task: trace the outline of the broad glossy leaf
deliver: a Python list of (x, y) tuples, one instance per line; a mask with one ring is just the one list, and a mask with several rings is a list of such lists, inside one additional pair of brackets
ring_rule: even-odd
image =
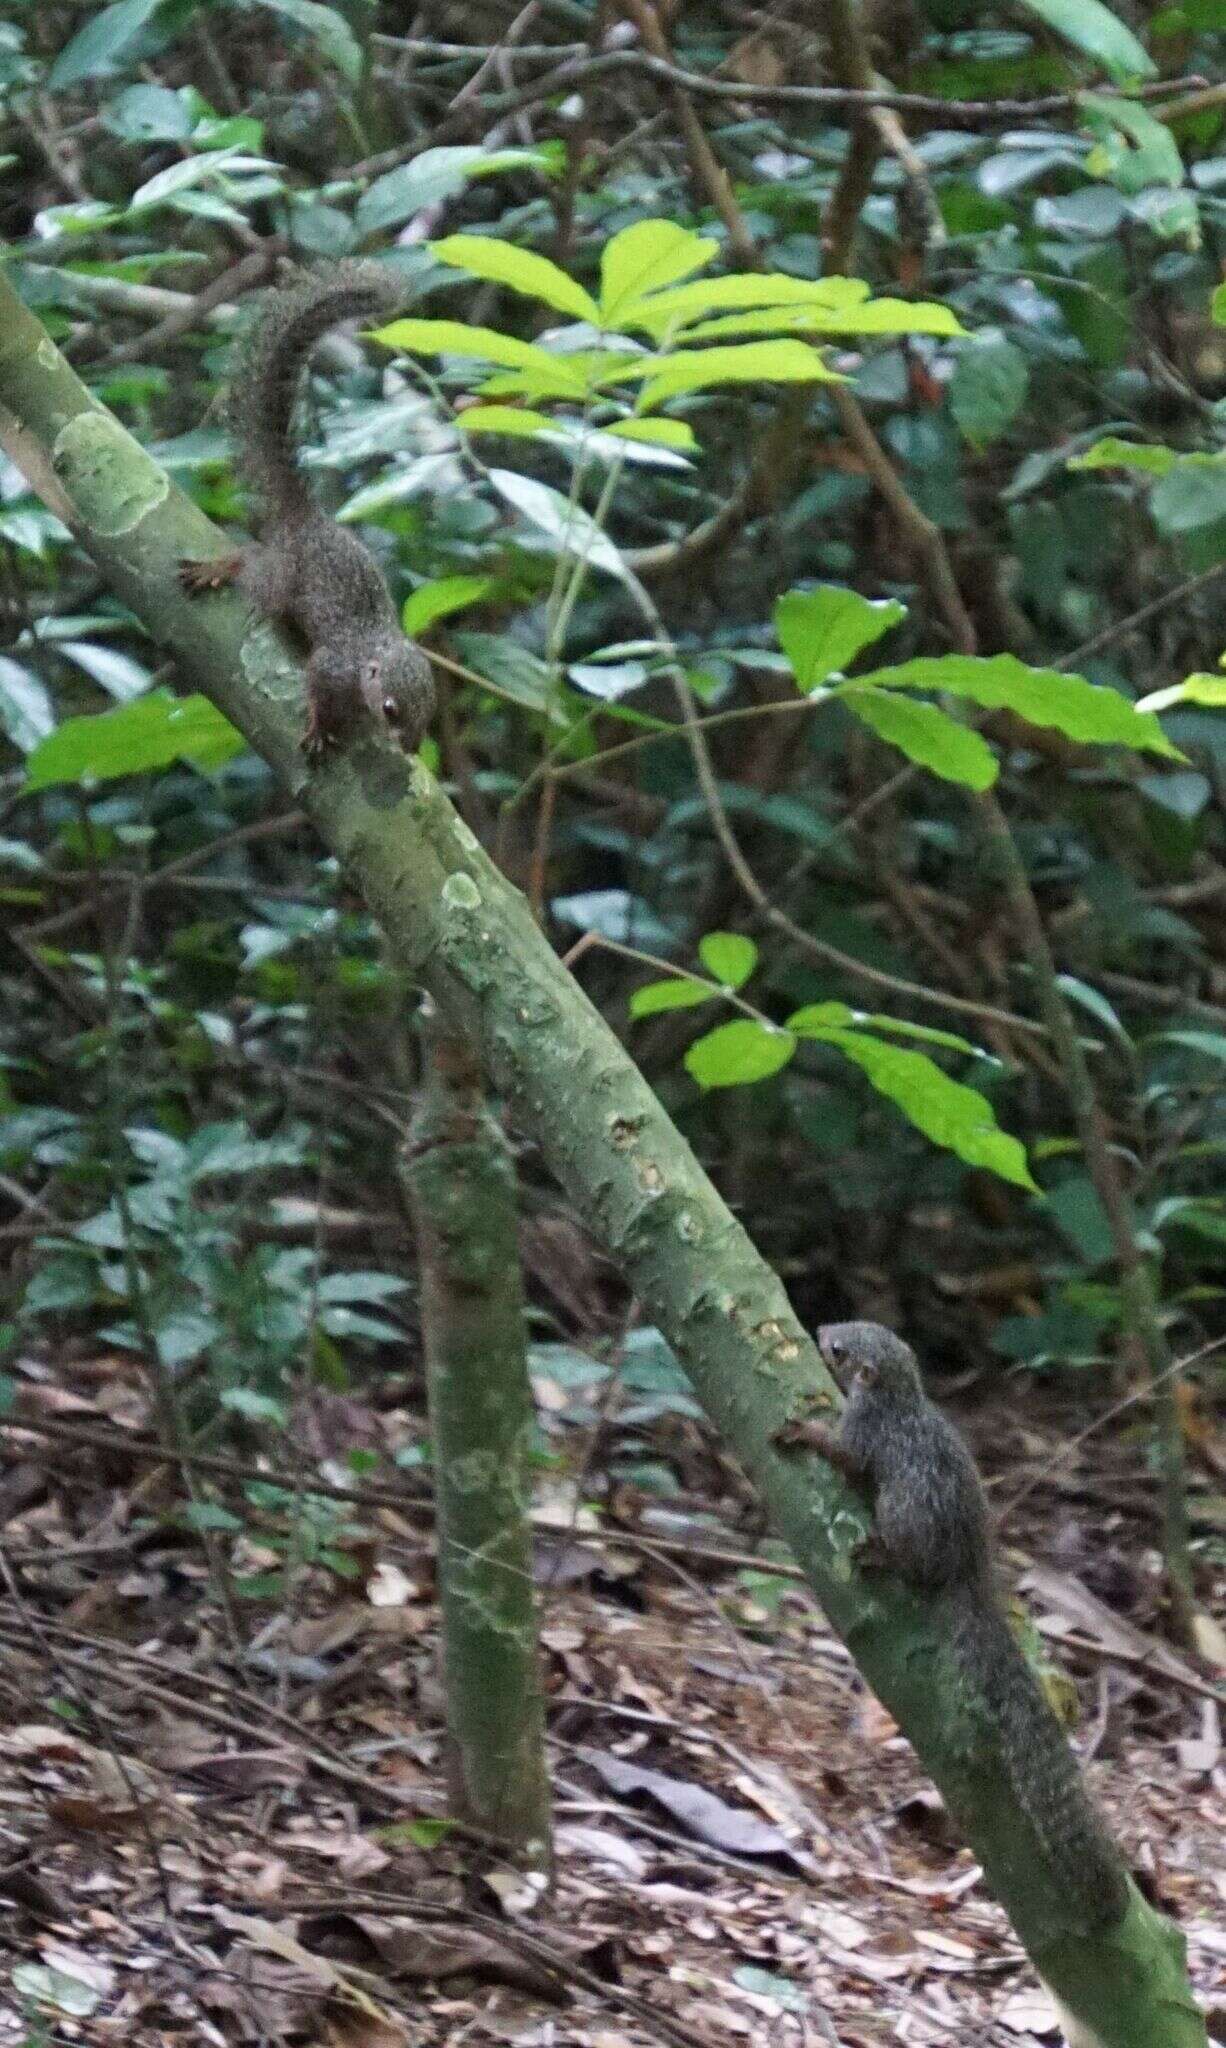
[(1019, 413), (1025, 401), (1029, 379), (1026, 358), (1017, 347), (1000, 335), (973, 343), (960, 352), (948, 392), (951, 413), (965, 438), (974, 448), (982, 448), (999, 439)]
[(619, 232), (605, 245), (601, 262), (600, 320), (606, 327), (615, 328), (628, 318), (642, 299), (707, 266), (718, 253), (719, 245), (714, 239), (702, 237), (670, 221), (658, 218), (641, 221)]
[(129, 214), (143, 214), (190, 193), (190, 189), (223, 177), (263, 173), (276, 168), (269, 159), (233, 150), (219, 150), (204, 153), (174, 162), (153, 176), (132, 195), (128, 208)]
[(156, 11), (161, 0), (118, 0), (118, 3), (87, 14), (83, 25), (59, 53), (48, 75), (47, 86), (53, 92), (59, 92), (90, 78), (114, 73), (128, 56), (131, 47)]
[(973, 729), (954, 720), (937, 706), (856, 684), (839, 689), (837, 694), (848, 709), (882, 738), (942, 778), (981, 791), (991, 786), (999, 774), (997, 760), (987, 742)]
[(686, 1068), (699, 1085), (708, 1089), (749, 1084), (771, 1077), (789, 1063), (794, 1054), (797, 1041), (790, 1033), (743, 1017), (722, 1025), (695, 1042), (684, 1055)]
[(102, 781), (159, 768), (184, 759), (203, 769), (219, 766), (243, 750), (244, 740), (207, 698), (197, 694), (179, 700), (161, 689), (109, 712), (68, 719), (28, 757), (26, 787), (32, 790), (87, 780)]
[(363, 66), (362, 50), (349, 23), (337, 9), (321, 4), (321, 0), (259, 0), (260, 5), (297, 25), (317, 44), (320, 52), (351, 85), (361, 78)]
[(1094, 176), (1107, 177), (1125, 194), (1137, 195), (1153, 184), (1178, 188), (1183, 183), (1183, 167), (1179, 150), (1169, 127), (1137, 103), (1110, 96), (1086, 94), (1082, 99), (1082, 117), (1099, 141), (1086, 160), (1086, 169)]
[(922, 688), (960, 696), (990, 708), (1007, 708), (1034, 725), (1053, 728), (1079, 742), (1122, 745), (1176, 759), (1183, 758), (1151, 713), (1139, 711), (1136, 705), (1114, 689), (1090, 683), (1080, 675), (1031, 667), (1009, 654), (986, 657), (951, 654), (917, 659), (869, 673), (863, 682), (884, 689)]
[(50, 696), (45, 684), (11, 656), (0, 654), (0, 726), (14, 746), (27, 756), (55, 730), (55, 716)]
[(1098, 0), (1020, 0), (1020, 4), (1041, 20), (1049, 28), (1099, 63), (1117, 80), (1145, 79), (1155, 77), (1157, 68), (1141, 43), (1115, 12)]
[(157, 141), (184, 142), (192, 133), (193, 117), (185, 98), (167, 88), (143, 84), (125, 88), (105, 109), (102, 118), (107, 129), (128, 141), (143, 142)]
[(548, 258), (499, 238), (457, 233), (427, 246), (438, 261), (541, 301), (574, 318), (597, 326), (600, 322), (600, 310), (588, 292)]
[(635, 1020), (661, 1013), (696, 1006), (713, 999), (717, 992), (701, 981), (685, 978), (660, 980), (633, 990), (629, 1002), (629, 1015)]
[(650, 672), (643, 661), (631, 659), (618, 662), (602, 661), (577, 662), (568, 665), (567, 674), (578, 689), (607, 703), (614, 704), (647, 681)]
[(1098, 1021), (1122, 1044), (1130, 1045), (1132, 1041), (1114, 1008), (1105, 996), (1090, 984), (1070, 974), (1063, 973), (1057, 976), (1058, 985), (1066, 996)]
[(894, 600), (870, 600), (853, 590), (833, 585), (822, 585), (811, 591), (790, 591), (777, 602), (774, 615), (777, 634), (802, 692), (812, 691), (834, 673), (844, 671), (857, 654), (906, 617), (906, 607)]
[(96, 642), (65, 639), (59, 643), (61, 653), (76, 663), (118, 702), (126, 702), (143, 693), (149, 686), (151, 678), (149, 669), (121, 650)]
[(708, 972), (723, 986), (735, 990), (740, 989), (749, 978), (757, 965), (758, 949), (751, 939), (742, 934), (720, 931), (706, 934), (699, 943), (699, 955)]
[(553, 487), (511, 471), (495, 469), (489, 472), (490, 481), (503, 497), (568, 554), (576, 556), (624, 581), (628, 572), (618, 549), (581, 506), (571, 503)]
[(1171, 471), (1157, 482), (1150, 497), (1150, 509), (1156, 525), (1164, 533), (1181, 534), (1214, 525), (1226, 517), (1226, 461), (1216, 458), (1197, 459), (1189, 456), (1178, 461)]
[(459, 193), (470, 180), (517, 167), (546, 168), (545, 151), (519, 148), (490, 151), (478, 145), (452, 145), (425, 150), (374, 181), (358, 201), (355, 216), (358, 232), (363, 235), (391, 226), (398, 226), (422, 210)]
[(1219, 1034), (1188, 1029), (1168, 1031), (1155, 1036), (1153, 1043), (1171, 1044), (1196, 1052), (1220, 1062), (1226, 1062), (1226, 1036)]

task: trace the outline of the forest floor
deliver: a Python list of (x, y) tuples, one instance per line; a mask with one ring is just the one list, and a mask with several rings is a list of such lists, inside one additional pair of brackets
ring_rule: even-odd
[[(96, 1356), (25, 1363), (3, 1436), (0, 1619), (0, 2043), (273, 2043), (349, 2048), (488, 2041), (543, 2048), (736, 2043), (937, 2044), (1050, 2048), (1061, 2038), (1034, 1975), (911, 1753), (776, 1548), (760, 1543), (745, 1488), (684, 1409), (573, 1426), (573, 1388), (539, 1371), (535, 1391), (559, 1457), (538, 1493), (540, 1580), (557, 1830), (557, 1888), (542, 1908), (527, 1880), (495, 1868), (476, 1878), (445, 1813), (428, 1496), (420, 1473), (392, 1461), (422, 1435), (412, 1390), (385, 1380), (376, 1408), (353, 1396), (316, 1396), (290, 1420), (303, 1468), (297, 1483), (272, 1484), (253, 1449), (199, 1475), (194, 1529), (174, 1507), (182, 1482), (150, 1449), (151, 1416), (130, 1360)], [(1209, 1673), (1161, 1641), (1151, 1492), (1136, 1412), (1068, 1459), (1069, 1417), (1029, 1398), (1025, 1425), (999, 1407), (968, 1419), (1008, 1519), (1002, 1549), (1042, 1635), (1081, 1696), (1077, 1743), (1140, 1880), (1182, 1926), (1215, 2039), (1226, 2040), (1226, 1767)], [(591, 1510), (597, 1470), (628, 1428), (644, 1463)], [(208, 1550), (236, 1575), (227, 1618)], [(671, 1492), (643, 1485), (647, 1463), (671, 1474)], [(364, 1505), (327, 1492), (329, 1485), (376, 1492)]]

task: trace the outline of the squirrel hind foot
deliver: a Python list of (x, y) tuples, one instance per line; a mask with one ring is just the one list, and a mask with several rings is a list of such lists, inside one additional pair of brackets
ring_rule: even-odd
[(178, 581), (189, 596), (205, 595), (230, 586), (237, 580), (242, 568), (242, 557), (239, 552), (226, 555), (200, 559), (194, 558), (181, 558), (178, 565)]

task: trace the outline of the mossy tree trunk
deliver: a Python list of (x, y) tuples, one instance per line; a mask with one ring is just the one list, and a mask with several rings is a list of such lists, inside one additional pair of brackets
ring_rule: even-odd
[(514, 1170), (505, 1136), (486, 1105), (480, 1067), (469, 1041), (429, 1014), (423, 1024), (424, 1077), (400, 1169), (418, 1245), (421, 1318), (435, 1487), (439, 1586), (442, 1611), (450, 1794), (456, 1816), (532, 1868), (545, 1870), (550, 1864), (550, 1802), (534, 1600), (529, 1512), (533, 1413), (528, 1377)]
[(309, 774), (302, 753), (302, 677), (268, 627), (252, 626), (237, 598), (190, 604), (176, 580), (179, 557), (222, 550), (218, 532), (80, 383), (4, 279), (0, 279), (0, 441), (51, 507), (67, 520), (114, 587), (176, 656), (182, 681), (206, 692), (241, 729), (308, 813), (383, 927), (393, 957), (475, 1042), (490, 1080), (512, 1103), (562, 1185), (684, 1361), (699, 1398), (738, 1456), (869, 1682), (897, 1719), (947, 1799), (1042, 1976), (1101, 2048), (1203, 2048), (1207, 2034), (1187, 1985), (1182, 1937), (1133, 1890), (1124, 1919), (1093, 1938), (1077, 1935), (1078, 1914), (1056, 1881), (1002, 1771), (990, 1730), (962, 1701), (929, 1604), (883, 1575), (861, 1576), (854, 1561), (864, 1513), (822, 1461), (782, 1457), (774, 1441), (781, 1424), (834, 1390), (786, 1296), (618, 1041), (557, 959), (522, 898), (508, 885), (426, 772), (372, 739)]

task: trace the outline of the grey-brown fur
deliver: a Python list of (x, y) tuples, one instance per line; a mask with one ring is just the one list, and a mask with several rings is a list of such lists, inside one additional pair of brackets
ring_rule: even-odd
[(308, 714), (306, 745), (312, 753), (349, 736), (363, 712), (395, 732), (409, 751), (420, 745), (436, 698), (430, 665), (424, 654), (403, 635), (380, 568), (362, 540), (319, 510), (298, 463), (293, 435), (293, 415), (301, 375), (311, 349), (326, 332), (347, 319), (384, 320), (393, 316), (400, 296), (394, 279), (375, 263), (343, 263), (313, 274), (298, 285), (271, 293), (241, 353), (231, 392), (230, 417), (238, 468), (260, 500), (259, 540), (231, 559), (182, 565), (186, 587), (200, 591), (234, 581), (261, 614), (278, 621), (298, 640), (307, 658)]
[(822, 1356), (849, 1396), (836, 1433), (800, 1423), (791, 1439), (822, 1451), (867, 1493), (873, 1507), (876, 1539), (887, 1565), (913, 1584), (948, 1596), (955, 1656), (971, 1688), (981, 1697), (997, 1727), (1001, 1758), (1014, 1791), (1080, 1921), (1087, 1927), (1111, 1924), (1128, 1904), (1123, 1863), (1087, 1795), (1069, 1746), (1009, 1627), (996, 1588), (987, 1504), (973, 1456), (957, 1430), (925, 1394), (914, 1353), (893, 1332), (871, 1321), (826, 1325), (817, 1334)]

